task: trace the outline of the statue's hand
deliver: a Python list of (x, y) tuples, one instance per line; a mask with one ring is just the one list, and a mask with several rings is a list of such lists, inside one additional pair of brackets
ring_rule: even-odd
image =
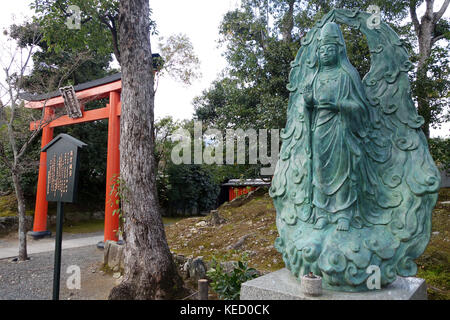
[(344, 99), (343, 101), (338, 101), (337, 106), (339, 110), (351, 112), (357, 110), (359, 107), (357, 103), (353, 101), (348, 99)]
[(331, 102), (329, 102), (327, 103), (320, 104), (316, 107), (319, 109), (325, 109), (335, 111), (339, 111), (339, 105)]
[(313, 107), (313, 94), (311, 85), (305, 85), (305, 86), (303, 89), (303, 94), (304, 100), (307, 106)]

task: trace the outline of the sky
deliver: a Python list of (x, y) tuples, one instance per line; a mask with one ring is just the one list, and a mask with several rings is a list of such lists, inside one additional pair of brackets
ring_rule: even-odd
[[(226, 66), (226, 62), (222, 55), (224, 48), (218, 46), (219, 32), (219, 25), (224, 14), (228, 11), (237, 8), (239, 0), (153, 0), (150, 3), (153, 11), (152, 18), (156, 21), (159, 35), (167, 38), (172, 34), (184, 33), (190, 38), (195, 52), (200, 59), (202, 78), (189, 87), (172, 80), (168, 75), (160, 78), (155, 98), (155, 119), (170, 115), (179, 120), (192, 118), (194, 109), (192, 104), (192, 100), (210, 86)], [(29, 8), (30, 0), (16, 0), (12, 1), (2, 1), (2, 10), (0, 10), (0, 30), (6, 28), (14, 21), (19, 22), (31, 16), (32, 12)], [(441, 129), (431, 131), (432, 137), (441, 136), (450, 137), (450, 122), (446, 122)], [(158, 52), (158, 36), (151, 36), (153, 54)], [(435, 5), (435, 12), (442, 1), (444, 0), (436, 0)], [(447, 10), (446, 17), (450, 16), (450, 10)], [(423, 10), (418, 10), (419, 18)], [(4, 37), (0, 36), (0, 42), (4, 41)]]

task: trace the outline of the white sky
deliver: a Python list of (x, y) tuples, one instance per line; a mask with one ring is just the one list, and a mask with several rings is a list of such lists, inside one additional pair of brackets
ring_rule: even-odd
[[(176, 119), (188, 119), (192, 117), (193, 111), (192, 100), (211, 85), (212, 81), (216, 79), (218, 75), (226, 66), (226, 62), (221, 54), (224, 48), (218, 48), (218, 29), (224, 13), (237, 7), (239, 0), (174, 0), (170, 1), (164, 0), (151, 0), (150, 4), (153, 11), (153, 17), (156, 21), (159, 35), (166, 38), (173, 34), (184, 33), (191, 39), (195, 51), (201, 62), (201, 68), (202, 78), (191, 86), (187, 87), (172, 80), (167, 76), (160, 79), (155, 100), (155, 117), (159, 118), (170, 114)], [(3, 8), (0, 12), (0, 32), (14, 21), (19, 22), (32, 15), (29, 5), (32, 1), (28, 0), (16, 0), (12, 1), (2, 1)], [(431, 130), (431, 136), (450, 136), (450, 122), (446, 122), (440, 130)], [(157, 53), (157, 37), (152, 37), (152, 51)], [(435, 4), (435, 12), (443, 1), (443, 0), (438, 0)], [(4, 42), (4, 36), (0, 35), (1, 41)], [(422, 9), (417, 12), (420, 18)], [(450, 17), (449, 9), (445, 16)]]

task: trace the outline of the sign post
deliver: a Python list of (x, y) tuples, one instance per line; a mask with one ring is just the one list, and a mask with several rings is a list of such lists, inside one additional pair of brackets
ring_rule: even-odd
[(66, 134), (60, 134), (44, 147), (41, 152), (47, 152), (47, 176), (46, 197), (47, 201), (57, 202), (56, 238), (55, 245), (54, 275), (53, 282), (53, 300), (59, 300), (61, 259), (62, 233), (64, 216), (63, 205), (64, 202), (73, 203), (76, 201), (77, 195), (78, 172), (79, 166), (79, 149), (87, 145), (86, 144)]

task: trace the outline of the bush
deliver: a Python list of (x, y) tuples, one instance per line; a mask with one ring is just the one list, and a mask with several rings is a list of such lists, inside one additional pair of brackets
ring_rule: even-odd
[(247, 281), (258, 277), (257, 271), (253, 268), (249, 268), (247, 258), (245, 255), (241, 261), (234, 262), (234, 269), (228, 273), (224, 270), (220, 262), (218, 262), (214, 256), (212, 260), (212, 268), (207, 273), (207, 275), (211, 281), (210, 284), (213, 290), (218, 294), (221, 299), (228, 300), (239, 300), (240, 296), (241, 284)]
[(442, 170), (450, 171), (450, 139), (434, 138), (428, 140), (430, 152), (437, 166)]
[[(213, 176), (206, 167), (199, 165), (172, 165), (168, 169), (168, 183), (166, 191), (167, 193), (167, 204), (169, 211), (181, 211), (185, 213), (198, 213), (208, 211), (215, 208), (217, 203), (217, 198), (220, 190), (220, 186), (214, 182)], [(160, 188), (159, 192), (163, 191)]]

